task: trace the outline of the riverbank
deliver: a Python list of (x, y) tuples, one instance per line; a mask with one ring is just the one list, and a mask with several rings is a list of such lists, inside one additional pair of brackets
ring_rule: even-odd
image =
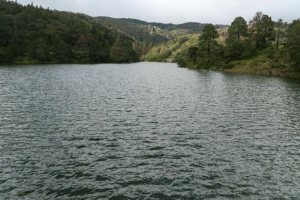
[[(246, 74), (261, 75), (274, 76), (289, 77), (300, 78), (300, 67), (295, 65), (290, 60), (289, 55), (285, 53), (286, 54), (280, 55), (272, 55), (272, 58), (270, 55), (260, 54), (254, 57), (247, 59), (241, 60), (231, 61), (227, 63), (225, 60), (217, 62), (214, 66), (205, 68), (201, 68), (200, 66), (193, 62), (189, 60), (187, 61), (183, 59), (177, 60), (176, 59), (178, 66), (185, 68), (194, 69), (209, 69), (217, 71), (224, 71), (229, 72)], [(278, 52), (275, 53), (278, 54)]]
[(15, 59), (14, 58), (14, 62), (4, 63), (0, 63), (0, 67), (2, 65), (36, 65), (53, 64), (122, 64), (135, 63), (139, 61), (125, 62), (103, 62), (105, 63), (97, 62), (91, 62), (93, 61), (87, 62), (81, 62), (83, 61), (73, 59), (68, 62), (62, 62), (57, 60), (45, 61), (40, 61), (36, 59), (32, 59), (27, 57), (19, 57)]
[(288, 77), (293, 77), (300, 78), (300, 71), (294, 71), (294, 68), (290, 66), (283, 67), (279, 68), (272, 68), (270, 64), (271, 63), (257, 63), (257, 65), (253, 66), (252, 66), (248, 63), (246, 64), (238, 64), (233, 67), (234, 68), (222, 70), (224, 71), (229, 72), (248, 74), (261, 75), (277, 76)]
[[(261, 75), (274, 76), (289, 77), (300, 78), (300, 70), (295, 70), (295, 67), (291, 66), (291, 64), (287, 62), (286, 63), (282, 62), (276, 62), (269, 59), (263, 59), (258, 57), (254, 59), (243, 60), (237, 61), (233, 61), (228, 64), (227, 68), (225, 67), (223, 68), (213, 67), (210, 69), (217, 71), (224, 71), (228, 72), (246, 74)], [(31, 64), (35, 65), (42, 64), (97, 64), (95, 63), (82, 63), (74, 61), (73, 63), (61, 63), (53, 61), (54, 62), (39, 62), (38, 60), (30, 59), (18, 59), (17, 61), (13, 63), (9, 63), (9, 65), (26, 65)], [(196, 69), (198, 68), (196, 66), (192, 67), (191, 66), (187, 68)], [(171, 61), (165, 61), (168, 62), (173, 62)]]
[(222, 68), (213, 67), (212, 69), (215, 70), (219, 70), (229, 72), (246, 74), (261, 75), (275, 76), (290, 77), (300, 78), (300, 69), (292, 65), (292, 64), (286, 56), (280, 56), (272, 58), (270, 58), (267, 56), (263, 54), (262, 54), (250, 59), (249, 59), (234, 61), (232, 61)]

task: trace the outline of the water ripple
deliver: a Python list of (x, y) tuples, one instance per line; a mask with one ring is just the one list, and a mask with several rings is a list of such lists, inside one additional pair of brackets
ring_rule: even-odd
[(260, 76), (242, 75), (208, 71), (199, 71), (177, 68), (175, 64), (155, 63), (140, 63), (127, 65), (65, 65), (19, 66), (0, 67), (0, 199), (208, 199), (300, 199), (300, 134), (300, 80)]

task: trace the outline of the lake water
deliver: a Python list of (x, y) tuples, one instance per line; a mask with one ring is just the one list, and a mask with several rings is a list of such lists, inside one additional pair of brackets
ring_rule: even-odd
[(176, 64), (154, 63), (139, 63), (123, 65), (110, 64), (100, 65), (66, 65), (4, 66), (0, 67), (0, 199), (200, 199), (213, 198), (217, 199), (300, 198), (300, 79), (246, 75), (200, 70), (179, 69)]

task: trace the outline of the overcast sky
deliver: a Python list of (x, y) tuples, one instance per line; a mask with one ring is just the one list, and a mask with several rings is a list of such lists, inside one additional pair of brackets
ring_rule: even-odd
[(55, 9), (62, 11), (68, 11), (84, 13), (93, 16), (107, 16), (117, 18), (133, 18), (151, 22), (173, 23), (177, 24), (187, 22), (195, 22), (219, 24), (229, 24), (233, 21), (235, 17), (242, 16), (247, 22), (251, 19), (257, 11), (261, 11), (265, 14), (270, 15), (275, 22), (281, 17), (284, 21), (290, 22), (294, 19), (300, 18), (300, 14), (299, 10), (300, 6), (300, 0), (18, 0), (18, 3), (25, 4), (29, 4), (32, 2), (36, 5), (41, 5), (46, 8)]

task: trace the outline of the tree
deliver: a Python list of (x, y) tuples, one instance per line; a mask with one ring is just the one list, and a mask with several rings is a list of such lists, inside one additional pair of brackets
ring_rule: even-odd
[(249, 21), (250, 28), (249, 30), (250, 34), (254, 35), (257, 31), (257, 26), (261, 20), (263, 15), (263, 13), (261, 12), (256, 12), (255, 16), (252, 18), (253, 19)]
[(225, 54), (228, 58), (233, 59), (240, 59), (245, 58), (251, 55), (252, 49), (249, 47), (253, 46), (250, 43), (249, 39), (245, 38), (249, 36), (248, 31), (248, 26), (246, 21), (241, 17), (237, 17), (231, 24), (231, 25), (228, 30), (228, 37), (226, 40)]
[(262, 37), (262, 41), (263, 47), (266, 47), (267, 40), (268, 41), (274, 40), (274, 28), (275, 22), (272, 21), (272, 18), (267, 15), (263, 15), (262, 18), (261, 22), (259, 23), (259, 27), (261, 30)]
[(235, 60), (244, 59), (254, 54), (255, 52), (255, 47), (251, 41), (247, 38), (243, 40), (240, 40), (236, 39), (236, 40), (228, 38), (229, 39), (226, 39), (225, 54), (227, 58)]
[(234, 38), (238, 38), (236, 39), (240, 40), (242, 35), (244, 37), (248, 36), (248, 26), (246, 21), (241, 17), (237, 17), (231, 24), (231, 25), (228, 30), (229, 37)]
[(287, 25), (287, 23), (284, 23), (282, 19), (279, 19), (277, 23), (276, 24), (276, 46), (278, 50), (279, 46), (279, 43), (281, 38), (285, 37), (286, 33), (285, 35), (285, 29)]
[(261, 12), (257, 12), (253, 18), (249, 23), (251, 27), (249, 32), (251, 33), (256, 43), (256, 48), (259, 49), (263, 49), (267, 47), (267, 42), (273, 40), (274, 40), (274, 27), (275, 23), (271, 20), (273, 19), (267, 15), (265, 15)]
[(203, 32), (201, 36), (199, 38), (200, 44), (199, 42), (200, 55), (203, 59), (207, 59), (208, 60), (204, 63), (202, 64), (208, 64), (206, 65), (211, 66), (212, 62), (213, 52), (218, 45), (215, 39), (219, 37), (219, 35), (215, 28), (212, 24), (208, 24), (203, 28)]
[(199, 49), (198, 47), (190, 47), (188, 51), (188, 58), (190, 59), (195, 63)]
[(300, 19), (296, 20), (294, 20), (289, 26), (288, 30), (287, 31), (287, 37), (288, 41), (287, 44), (289, 52), (291, 59), (296, 65), (300, 65)]

